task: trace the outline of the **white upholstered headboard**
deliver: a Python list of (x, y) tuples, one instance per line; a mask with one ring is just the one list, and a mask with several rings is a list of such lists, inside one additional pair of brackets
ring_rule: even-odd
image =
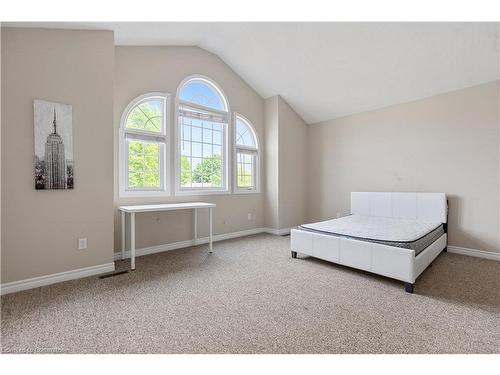
[(356, 214), (368, 216), (374, 216), (389, 217), (407, 219), (413, 219), (422, 221), (447, 223), (447, 202), (445, 193), (417, 193), (395, 192), (351, 192), (351, 214)]

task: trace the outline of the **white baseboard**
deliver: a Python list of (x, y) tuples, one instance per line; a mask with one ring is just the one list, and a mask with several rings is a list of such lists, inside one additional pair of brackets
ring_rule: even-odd
[(453, 246), (447, 246), (448, 252), (463, 255), (476, 257), (500, 261), (500, 253), (496, 252), (492, 252), (474, 249), (465, 248), (461, 247)]
[(266, 230), (264, 230), (265, 232), (270, 234), (277, 235), (281, 236), (290, 234), (291, 230), (291, 228), (274, 229), (275, 228), (263, 228)]
[(112, 262), (99, 265), (82, 268), (48, 275), (27, 279), (1, 284), (0, 289), (0, 294), (3, 295), (20, 291), (39, 287), (61, 282), (71, 280), (82, 278), (113, 271), (115, 270), (115, 264)]
[[(2, 295), (62, 282), (91, 276), (114, 271), (115, 267), (114, 263), (107, 263), (99, 265), (93, 266), (38, 277), (6, 283), (0, 285), (0, 294)], [(252, 229), (216, 235), (213, 238), (214, 242), (246, 236), (261, 233), (266, 233), (283, 236), (290, 233), (290, 228), (279, 229), (267, 228), (256, 228)], [(195, 245), (194, 240), (186, 240), (173, 243), (143, 248), (136, 250), (136, 256), (146, 255), (166, 251), (188, 247)], [(447, 246), (448, 252), (464, 255), (500, 261), (500, 253), (485, 251), (454, 246)], [(208, 237), (198, 238), (196, 245), (208, 243)], [(121, 253), (119, 252), (114, 254), (114, 259), (117, 260), (121, 259)], [(130, 251), (125, 251), (125, 258), (130, 258)]]
[[(263, 228), (255, 228), (247, 230), (215, 235), (213, 237), (213, 241), (216, 242), (234, 238), (242, 237), (255, 234), (263, 233), (267, 233), (275, 235), (284, 235), (290, 233), (290, 228), (281, 229)], [(189, 247), (194, 246), (195, 244), (194, 240), (188, 240), (171, 243), (137, 249), (136, 250), (136, 257), (167, 251)], [(206, 244), (210, 241), (208, 237), (203, 237), (196, 240), (196, 245)], [(114, 255), (114, 260), (121, 260), (121, 252), (116, 252)], [(130, 252), (128, 249), (125, 253), (125, 258), (130, 258)]]
[[(104, 264), (93, 266), (27, 279), (6, 283), (0, 285), (0, 295), (3, 295), (66, 281), (82, 278), (114, 271), (115, 267), (113, 262)], [(216, 235), (213, 236), (214, 242), (256, 234), (261, 233), (268, 233), (276, 235), (283, 235), (289, 233), (291, 229), (283, 229), (279, 230), (268, 228), (254, 228), (252, 229)], [(140, 256), (187, 247), (194, 246), (194, 240), (189, 240), (144, 248), (136, 249), (136, 256)], [(207, 236), (196, 240), (196, 245), (205, 244), (210, 240)], [(121, 260), (121, 253), (119, 252), (114, 254), (114, 260)], [(130, 258), (130, 251), (125, 251), (125, 258)]]
[[(197, 245), (206, 244), (209, 242), (209, 237), (202, 237), (197, 239), (196, 245), (194, 239), (176, 242), (154, 246), (136, 249), (136, 257), (167, 251), (189, 247)], [(247, 230), (215, 235), (212, 237), (214, 242), (256, 234), (266, 232), (266, 228), (254, 228)], [(121, 260), (121, 252), (117, 252), (113, 255), (115, 260)], [(125, 258), (130, 258), (130, 249), (125, 252)]]

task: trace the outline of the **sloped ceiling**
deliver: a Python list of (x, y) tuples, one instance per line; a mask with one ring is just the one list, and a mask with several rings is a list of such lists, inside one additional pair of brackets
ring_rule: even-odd
[(309, 123), (314, 123), (422, 98), (499, 79), (498, 23), (42, 23), (11, 24), (6, 26), (76, 28), (114, 30), (116, 45), (197, 45), (219, 56), (264, 98), (279, 94)]

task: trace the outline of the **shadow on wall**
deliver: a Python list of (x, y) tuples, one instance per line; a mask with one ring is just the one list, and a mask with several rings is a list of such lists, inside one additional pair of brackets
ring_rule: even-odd
[(463, 215), (462, 216), (463, 199), (455, 195), (447, 195), (448, 203), (448, 244), (451, 246), (457, 246), (472, 249), (494, 249), (496, 244), (486, 242), (477, 238), (464, 230), (462, 225)]

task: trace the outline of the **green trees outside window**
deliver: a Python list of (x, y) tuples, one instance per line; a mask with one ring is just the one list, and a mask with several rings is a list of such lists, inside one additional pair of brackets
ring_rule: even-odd
[(193, 187), (200, 186), (222, 187), (222, 160), (220, 155), (212, 155), (204, 159), (202, 162), (197, 164), (194, 168), (192, 168), (189, 157), (185, 156), (181, 156), (181, 184), (184, 186), (188, 186), (192, 185)]
[(253, 177), (254, 173), (253, 171), (255, 162), (255, 156), (249, 154), (237, 152), (237, 157), (236, 169), (237, 187), (240, 188), (250, 188), (254, 187)]
[(128, 169), (129, 188), (160, 188), (160, 174), (159, 170), (160, 146), (156, 143), (148, 143), (137, 141), (128, 141)]
[(134, 107), (127, 118), (126, 127), (130, 129), (159, 133), (162, 131), (163, 113), (164, 99), (149, 99), (141, 103)]

